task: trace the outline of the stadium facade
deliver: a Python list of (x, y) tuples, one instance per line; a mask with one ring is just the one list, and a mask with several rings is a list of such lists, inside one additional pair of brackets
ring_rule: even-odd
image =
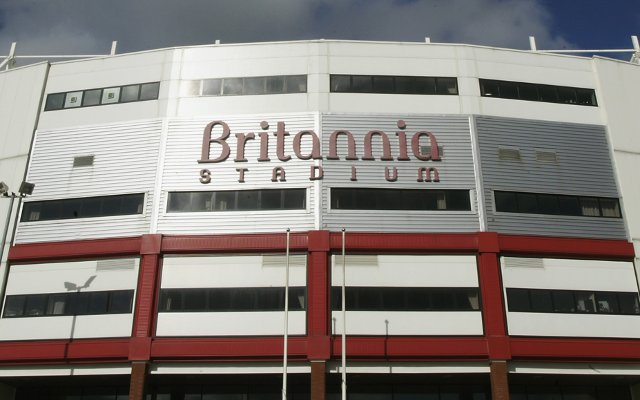
[[(255, 400), (280, 398), (283, 367), (286, 270), (288, 264), (288, 399), (340, 399), (342, 333), (346, 329), (347, 389), (350, 400), (477, 399), (640, 399), (640, 309), (636, 263), (640, 240), (640, 149), (638, 112), (640, 65), (621, 61), (455, 44), (319, 41), (216, 45), (165, 49), (56, 63), (41, 63), (0, 72), (0, 177), (14, 193), (23, 180), (36, 185), (31, 196), (0, 200), (7, 232), (2, 260), (2, 312), (0, 320), (0, 377), (2, 397), (12, 399), (186, 399)], [(341, 314), (343, 275), (346, 294), (346, 327)]]

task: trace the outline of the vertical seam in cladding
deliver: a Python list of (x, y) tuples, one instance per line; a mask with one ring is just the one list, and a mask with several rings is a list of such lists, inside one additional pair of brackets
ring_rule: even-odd
[(162, 121), (158, 156), (157, 163), (155, 180), (153, 190), (153, 201), (152, 205), (150, 227), (149, 231), (152, 235), (157, 232), (158, 221), (160, 213), (160, 199), (162, 195), (162, 179), (163, 175), (167, 140), (168, 124), (168, 118), (164, 118)]
[(478, 210), (477, 209), (480, 225), (480, 231), (487, 231), (486, 201), (485, 196), (480, 156), (479, 143), (475, 121), (475, 116), (471, 115), (469, 117), (469, 125), (472, 149), (472, 157), (474, 161), (474, 166), (476, 189), (477, 206)]

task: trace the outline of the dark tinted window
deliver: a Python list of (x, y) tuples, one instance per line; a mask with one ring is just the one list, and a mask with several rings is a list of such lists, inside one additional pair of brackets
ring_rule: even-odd
[(351, 77), (343, 75), (331, 75), (330, 80), (331, 92), (347, 92), (351, 91)]
[(575, 300), (573, 296), (573, 292), (569, 291), (558, 290), (552, 292), (553, 296), (554, 307), (554, 311), (559, 312), (566, 313), (571, 312), (575, 312)]
[(129, 85), (131, 86), (126, 86), (122, 87), (120, 102), (126, 102), (137, 101), (139, 97), (140, 85)]
[(93, 292), (91, 294), (89, 306), (89, 314), (103, 314), (107, 312), (108, 308), (108, 304), (109, 296), (108, 292)]
[(531, 311), (531, 307), (529, 299), (529, 291), (525, 289), (512, 289), (507, 289), (508, 305), (509, 311), (518, 312), (527, 312)]
[(447, 95), (458, 95), (457, 79), (453, 77), (424, 77), (402, 76), (378, 76), (356, 75), (331, 75), (330, 92), (337, 92), (368, 93), (391, 94)]
[(513, 212), (535, 214), (578, 216), (621, 218), (621, 214), (618, 199), (556, 195), (528, 193), (508, 192), (495, 191), (494, 194), (496, 209), (499, 212)]
[(101, 100), (102, 94), (102, 89), (96, 89), (94, 90), (88, 90), (84, 92), (83, 100), (82, 102), (82, 106), (86, 106), (99, 105)]
[(110, 300), (109, 313), (129, 313), (132, 311), (133, 301), (133, 290), (124, 290), (122, 291), (116, 291), (111, 293)]
[(553, 312), (553, 307), (551, 293), (549, 290), (530, 290), (531, 311), (536, 312)]
[(565, 313), (574, 313), (640, 315), (640, 307), (638, 303), (638, 294), (634, 293), (557, 290), (524, 289), (507, 288), (507, 296), (510, 312), (539, 312), (548, 313), (552, 312)]
[(352, 76), (352, 91), (358, 93), (366, 93), (371, 92), (373, 88), (372, 83), (372, 77), (368, 76)]
[(578, 88), (519, 82), (480, 79), (480, 83), (481, 95), (485, 97), (497, 97), (509, 99), (514, 99), (558, 103), (597, 106), (595, 91), (591, 89)]
[(471, 210), (469, 192), (465, 190), (443, 190), (397, 189), (343, 188), (331, 188), (331, 205), (332, 209), (390, 210), (442, 210), (467, 211)]
[(237, 191), (203, 192), (169, 192), (168, 212), (193, 212), (216, 211), (245, 210), (245, 211), (264, 210), (281, 210), (306, 209), (306, 189), (287, 189), (279, 190), (268, 189), (270, 190), (241, 190)]
[(144, 194), (132, 194), (134, 195), (116, 196), (94, 197), (78, 199), (71, 199), (37, 202), (30, 202), (25, 204), (21, 219), (22, 222), (45, 220), (67, 219), (97, 217), (119, 215), (141, 214), (143, 209)]
[(500, 82), (499, 87), (500, 93), (500, 98), (517, 99), (518, 97), (518, 84), (515, 82)]
[(206, 289), (194, 289), (187, 291), (185, 291), (184, 296), (183, 305), (183, 309), (187, 311), (203, 311), (207, 309), (207, 293)]
[(17, 296), (7, 296), (6, 298), (4, 312), (4, 317), (18, 317), (24, 315), (24, 308), (26, 300), (26, 296), (19, 295)]
[(155, 82), (153, 83), (142, 84), (141, 86), (140, 95), (140, 99), (141, 101), (146, 100), (150, 100), (157, 99), (159, 94), (159, 82)]
[[(480, 310), (478, 288), (435, 288), (415, 287), (411, 288), (385, 287), (346, 287), (346, 310), (351, 311), (472, 311)], [(331, 290), (331, 304), (332, 310), (342, 310), (341, 295), (341, 287), (333, 286)]]
[(57, 94), (51, 94), (47, 96), (47, 100), (45, 106), (45, 111), (62, 109), (63, 107), (64, 102), (65, 98), (65, 93), (59, 93)]

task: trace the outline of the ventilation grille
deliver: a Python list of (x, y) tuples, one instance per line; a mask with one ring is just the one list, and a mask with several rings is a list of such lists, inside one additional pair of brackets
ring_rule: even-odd
[(544, 268), (543, 258), (524, 258), (504, 257), (504, 266), (507, 268)]
[(125, 259), (119, 259), (101, 260), (97, 261), (96, 271), (121, 270), (131, 270), (135, 268), (135, 264), (136, 258), (127, 258)]
[(73, 167), (77, 167), (92, 166), (94, 162), (94, 156), (92, 155), (90, 156), (84, 156), (74, 157), (73, 163)]
[(521, 160), (521, 156), (520, 151), (519, 149), (509, 149), (499, 148), (498, 151), (499, 159), (504, 160)]
[[(262, 267), (286, 267), (286, 255), (262, 255)], [(289, 256), (289, 267), (306, 267), (306, 255), (295, 254)]]
[(557, 156), (556, 152), (546, 151), (535, 151), (536, 161), (543, 162), (548, 162), (557, 163)]
[[(360, 266), (373, 267), (378, 268), (378, 255), (345, 255), (345, 261), (348, 266)], [(342, 254), (336, 254), (335, 259), (335, 265), (341, 267), (342, 265)]]
[[(425, 157), (430, 155), (431, 153), (431, 146), (420, 146), (420, 152), (421, 156)], [(438, 152), (440, 157), (442, 157), (444, 156), (443, 151), (443, 146), (438, 146)]]

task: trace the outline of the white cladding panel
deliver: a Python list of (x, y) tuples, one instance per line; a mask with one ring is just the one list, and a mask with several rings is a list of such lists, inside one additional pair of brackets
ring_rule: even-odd
[[(314, 182), (309, 179), (314, 160), (302, 160), (295, 156), (292, 145), (294, 136), (301, 130), (317, 131), (318, 115), (307, 113), (303, 114), (273, 114), (242, 116), (231, 116), (215, 115), (207, 118), (170, 120), (166, 142), (166, 150), (163, 156), (162, 187), (158, 224), (158, 232), (166, 234), (223, 234), (253, 232), (284, 232), (288, 227), (293, 231), (305, 231), (315, 229), (316, 218), (314, 212), (316, 201)], [(167, 213), (168, 192), (179, 191), (211, 191), (265, 189), (286, 189), (307, 188), (306, 210), (276, 211), (235, 211)], [(230, 136), (226, 141), (230, 148), (230, 155), (225, 161), (216, 163), (197, 163), (201, 158), (204, 128), (212, 121), (224, 121), (230, 126)], [(285, 122), (285, 130), (291, 134), (285, 138), (284, 153), (292, 158), (287, 161), (279, 161), (276, 152), (276, 139), (274, 135), (279, 121)], [(255, 133), (256, 139), (246, 141), (245, 154), (246, 162), (235, 162), (237, 145), (236, 133)], [(268, 132), (270, 162), (258, 162), (260, 151), (260, 132)], [(285, 171), (286, 181), (271, 182), (274, 167), (282, 167)], [(207, 185), (200, 182), (200, 171), (205, 168), (211, 170), (211, 182)], [(308, 154), (312, 151), (309, 135), (302, 139), (302, 154)], [(217, 158), (221, 153), (222, 147), (216, 143), (211, 144), (210, 158)], [(216, 126), (210, 136), (213, 140), (222, 134), (222, 126)], [(245, 182), (240, 184), (238, 168), (247, 168), (244, 174)], [(270, 125), (268, 130), (264, 131), (260, 128), (261, 121), (267, 121)]]
[(126, 314), (71, 316), (61, 316), (49, 317), (45, 316), (26, 318), (2, 318), (0, 325), (0, 340), (37, 340), (70, 339), (73, 331), (73, 337), (78, 339), (99, 338), (130, 337), (132, 332), (133, 322), (133, 313)]
[[(340, 134), (337, 144), (339, 160), (323, 160), (324, 175), (323, 184), (323, 228), (336, 230), (344, 227), (349, 231), (422, 232), (428, 231), (449, 232), (477, 232), (479, 228), (473, 160), (468, 116), (405, 115), (378, 114), (374, 115), (352, 114), (322, 114), (323, 146), (323, 155), (329, 154), (330, 135), (337, 130), (348, 130), (355, 138), (356, 154), (360, 159), (364, 154), (365, 135), (372, 130), (384, 131), (389, 139), (393, 161), (380, 161), (383, 147), (380, 135), (373, 135), (372, 145), (374, 161), (362, 160), (345, 160), (347, 153), (347, 138)], [(471, 200), (471, 211), (462, 211), (344, 210), (331, 210), (331, 188), (351, 188), (425, 189), (429, 190), (448, 189), (468, 190)], [(438, 146), (443, 148), (442, 161), (421, 161), (414, 156), (411, 149), (411, 138), (419, 131), (429, 131), (436, 137)], [(396, 123), (402, 119), (406, 124), (405, 130), (409, 161), (398, 161), (401, 143), (395, 132), (400, 130)], [(417, 182), (420, 167), (435, 167), (439, 174), (439, 182)], [(386, 167), (390, 178), (394, 176), (393, 169), (397, 169), (397, 181), (388, 181), (385, 176)], [(419, 145), (430, 146), (427, 136), (422, 136)], [(353, 166), (356, 170), (356, 181), (351, 181)]]
[[(439, 311), (421, 312), (366, 311), (346, 311), (347, 334), (354, 335), (418, 335), (441, 336), (456, 336), (483, 335), (482, 313), (478, 311), (470, 312), (443, 312)], [(332, 311), (332, 332), (335, 336), (343, 333), (342, 315), (341, 311)]]
[[(47, 221), (20, 222), (15, 243), (75, 240), (114, 237), (138, 236), (149, 232), (155, 173), (157, 166), (161, 132), (161, 120), (146, 120), (113, 125), (87, 126), (37, 132), (35, 145), (27, 179), (37, 187), (27, 201), (36, 201), (140, 193), (146, 193), (143, 214), (123, 216)], [(94, 155), (93, 166), (73, 167), (74, 157)]]
[(640, 338), (640, 317), (632, 315), (595, 315), (573, 314), (530, 313), (518, 312), (507, 312), (508, 335), (559, 337), (627, 338)]
[[(275, 256), (280, 263), (264, 262), (264, 258), (273, 258), (273, 255), (259, 255), (239, 256), (201, 256), (163, 257), (161, 288), (211, 288), (234, 287), (285, 287), (285, 257)], [(306, 286), (306, 255), (291, 255), (289, 282), (289, 286)]]
[(551, 259), (547, 258), (541, 259), (531, 258), (501, 257), (503, 287), (510, 288), (555, 289), (578, 290), (610, 291), (627, 292), (638, 292), (638, 287), (636, 283), (634, 266), (632, 262), (564, 259)]
[[(123, 261), (131, 260), (131, 269), (98, 269), (98, 260), (32, 264), (17, 264), (11, 266), (5, 295), (52, 293), (62, 293), (67, 291), (65, 283), (72, 283), (78, 286), (83, 286), (91, 276), (95, 276), (89, 287), (81, 289), (84, 292), (114, 290), (120, 290), (135, 289), (138, 281), (139, 259), (122, 259)], [(118, 259), (111, 259), (108, 261), (115, 261)]]
[[(201, 312), (197, 313), (158, 313), (156, 336), (180, 337), (191, 336), (271, 336), (284, 334), (284, 312)], [(288, 317), (288, 331), (290, 335), (304, 335), (306, 331), (306, 311), (291, 311)]]
[[(479, 287), (476, 256), (379, 255), (367, 256), (346, 256), (346, 262), (347, 266), (346, 277), (347, 286), (394, 287)], [(332, 255), (332, 286), (342, 286), (342, 255)]]

